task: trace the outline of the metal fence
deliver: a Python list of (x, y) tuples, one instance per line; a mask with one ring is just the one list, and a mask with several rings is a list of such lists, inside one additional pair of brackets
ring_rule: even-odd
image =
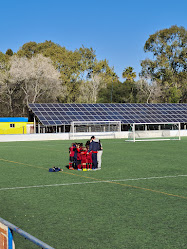
[(18, 227), (5, 220), (1, 218), (0, 217), (0, 222), (6, 226), (12, 231), (17, 233), (24, 237), (26, 239), (32, 242), (40, 247), (44, 249), (54, 249), (54, 248), (43, 242), (35, 237), (24, 231)]

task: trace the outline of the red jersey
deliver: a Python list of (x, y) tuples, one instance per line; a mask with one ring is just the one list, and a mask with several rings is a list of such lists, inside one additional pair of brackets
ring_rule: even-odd
[(82, 163), (86, 163), (87, 151), (82, 151), (81, 154), (81, 161)]
[(77, 160), (81, 160), (81, 148), (77, 148)]
[(92, 151), (88, 152), (87, 153), (87, 163), (92, 163)]
[(74, 157), (74, 147), (72, 145), (69, 149), (70, 155), (70, 157)]

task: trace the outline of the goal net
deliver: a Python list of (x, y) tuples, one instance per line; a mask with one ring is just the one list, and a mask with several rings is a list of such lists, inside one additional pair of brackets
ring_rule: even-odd
[(176, 122), (168, 123), (136, 123), (132, 124), (128, 134), (128, 141), (136, 142), (137, 141), (152, 141), (171, 140), (180, 140), (180, 123)]
[(92, 135), (98, 133), (105, 135), (111, 135), (115, 133), (116, 132), (120, 132), (121, 130), (121, 121), (75, 121), (71, 123), (71, 127), (70, 131), (71, 137), (83, 136), (85, 137), (86, 135), (90, 136), (91, 133)]

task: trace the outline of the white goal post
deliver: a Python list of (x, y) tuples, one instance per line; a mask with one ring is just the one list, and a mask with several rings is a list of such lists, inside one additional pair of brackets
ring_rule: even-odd
[(139, 141), (153, 141), (172, 140), (179, 140), (181, 139), (180, 132), (180, 123), (178, 122), (164, 122), (160, 123), (134, 123), (131, 125), (131, 129), (129, 131), (128, 138), (129, 139), (125, 141), (128, 141), (134, 142)]
[(90, 134), (95, 135), (96, 133), (100, 133), (99, 136), (114, 136), (114, 133), (117, 132), (121, 132), (121, 121), (102, 121), (96, 120), (98, 121), (75, 121), (71, 122), (70, 135), (71, 139), (72, 138), (80, 136), (81, 137), (90, 136)]

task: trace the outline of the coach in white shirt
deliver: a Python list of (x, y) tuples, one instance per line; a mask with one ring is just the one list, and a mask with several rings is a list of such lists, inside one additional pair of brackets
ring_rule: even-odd
[(96, 140), (94, 141), (99, 143), (99, 149), (97, 155), (97, 169), (100, 170), (101, 168), (101, 164), (102, 158), (101, 160), (103, 151), (102, 145), (100, 141), (101, 140), (95, 139)]

